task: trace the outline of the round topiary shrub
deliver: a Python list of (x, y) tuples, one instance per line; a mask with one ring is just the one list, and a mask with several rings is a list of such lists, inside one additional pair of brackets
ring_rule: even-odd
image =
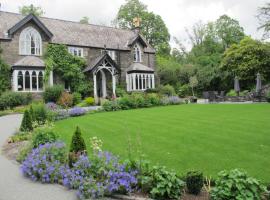
[(250, 199), (255, 200), (260, 200), (262, 199), (262, 195), (266, 192), (266, 187), (265, 187), (256, 179), (248, 176), (246, 172), (243, 171), (238, 169), (233, 169), (235, 170), (227, 171), (221, 171), (218, 175), (218, 177), (215, 183), (215, 187), (211, 190), (211, 200), (227, 200), (231, 199), (244, 200)]
[(56, 103), (60, 97), (63, 91), (64, 91), (64, 87), (61, 85), (56, 85), (49, 87), (45, 88), (45, 90), (43, 96), (44, 100), (47, 104), (47, 102), (52, 102)]
[(34, 148), (38, 147), (40, 145), (47, 143), (51, 143), (56, 142), (56, 141), (58, 137), (57, 135), (52, 129), (48, 128), (44, 127), (46, 128), (39, 128), (35, 129), (34, 134), (33, 141), (32, 139), (32, 144)]
[(203, 186), (203, 173), (198, 171), (191, 171), (187, 173), (186, 178), (186, 184), (188, 192), (192, 194), (197, 195), (199, 194)]

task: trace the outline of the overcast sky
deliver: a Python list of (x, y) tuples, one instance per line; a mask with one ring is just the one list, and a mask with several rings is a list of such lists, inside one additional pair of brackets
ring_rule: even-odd
[[(185, 42), (187, 35), (184, 28), (189, 28), (196, 22), (200, 20), (203, 22), (214, 21), (221, 15), (226, 14), (238, 20), (245, 30), (245, 33), (255, 38), (261, 38), (262, 33), (257, 31), (258, 21), (256, 18), (258, 7), (263, 6), (268, 0), (140, 0), (147, 5), (149, 10), (161, 16), (169, 29), (170, 34)], [(75, 21), (79, 21), (84, 16), (88, 16), (90, 19), (90, 23), (96, 24), (109, 25), (116, 14), (119, 8), (126, 0), (0, 0), (2, 5), (1, 10), (14, 12), (18, 12), (18, 8), (23, 5), (33, 4), (36, 6), (41, 6), (45, 12), (45, 16), (49, 17)]]

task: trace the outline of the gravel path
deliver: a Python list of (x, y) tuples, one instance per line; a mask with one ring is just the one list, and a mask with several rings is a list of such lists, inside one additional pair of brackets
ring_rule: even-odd
[[(23, 177), (19, 169), (19, 165), (14, 161), (9, 160), (3, 156), (1, 151), (0, 156), (0, 200), (77, 200), (76, 196), (74, 191), (70, 191), (60, 185), (44, 184), (33, 182), (29, 179)], [(0, 149), (5, 142), (8, 137), (13, 134), (19, 127), (22, 117), (22, 115), (7, 115), (9, 116), (0, 117)]]

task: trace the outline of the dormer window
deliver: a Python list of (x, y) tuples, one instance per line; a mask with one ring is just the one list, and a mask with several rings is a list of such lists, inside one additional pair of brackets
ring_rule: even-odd
[(72, 47), (68, 47), (68, 52), (74, 56), (83, 57), (83, 49), (82, 48)]
[(136, 44), (134, 47), (134, 62), (141, 62), (141, 51), (140, 46)]
[(19, 51), (20, 55), (38, 55), (38, 56), (42, 54), (41, 49), (42, 51), (42, 40), (40, 35), (38, 31), (35, 29), (31, 27), (28, 27), (21, 32), (19, 40), (20, 44), (19, 45)]

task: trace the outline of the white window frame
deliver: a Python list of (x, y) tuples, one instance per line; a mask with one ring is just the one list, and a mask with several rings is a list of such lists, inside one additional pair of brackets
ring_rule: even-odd
[[(43, 92), (44, 90), (44, 82), (43, 84), (44, 78), (44, 70), (23, 70), (17, 69), (13, 71), (12, 82), (14, 91), (23, 92)], [(19, 85), (19, 74), (21, 74), (20, 76), (22, 79), (22, 85)], [(41, 88), (39, 84), (41, 80), (42, 82), (42, 86)], [(28, 76), (27, 76), (29, 80), (26, 80), (26, 74), (28, 74)], [(26, 88), (26, 84), (29, 84), (29, 88)], [(33, 88), (33, 85), (37, 86), (35, 87), (37, 88)], [(35, 77), (35, 79), (32, 78)], [(32, 82), (35, 81), (35, 83)]]
[(134, 50), (133, 54), (134, 58), (133, 57), (134, 61), (135, 62), (142, 62), (142, 52), (140, 46), (137, 44), (135, 44), (133, 50)]
[(83, 48), (69, 46), (68, 48), (68, 52), (74, 56), (83, 57), (84, 57), (83, 50)]
[(37, 30), (32, 27), (26, 27), (21, 33), (19, 37), (19, 54), (22, 55), (30, 55), (41, 56), (42, 54), (42, 39), (40, 34)]
[(154, 89), (155, 87), (155, 78), (153, 73), (127, 73), (126, 75), (126, 79), (127, 91), (144, 91), (147, 89)]

